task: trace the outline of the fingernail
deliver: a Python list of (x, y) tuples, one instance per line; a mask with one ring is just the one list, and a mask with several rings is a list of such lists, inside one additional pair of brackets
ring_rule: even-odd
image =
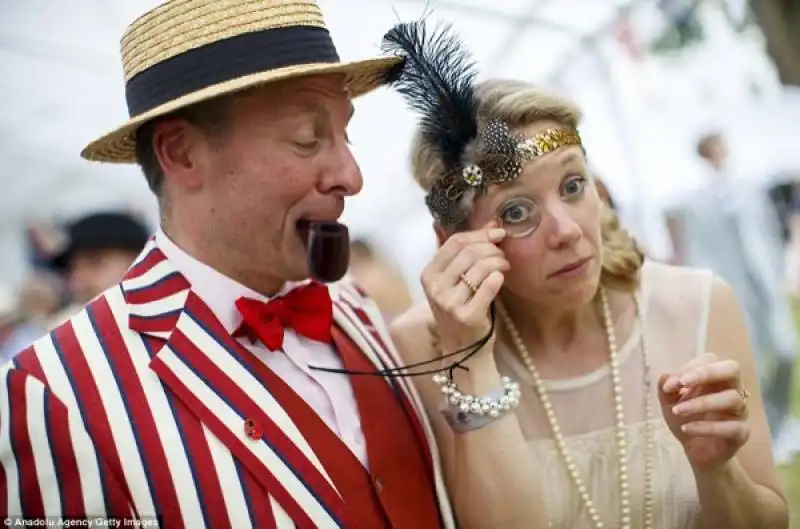
[(673, 414), (678, 415), (685, 413), (686, 409), (686, 407), (682, 405), (678, 404), (680, 405), (677, 405), (672, 408)]
[(506, 230), (502, 228), (495, 228), (489, 230), (488, 235), (491, 240), (496, 241), (500, 240), (504, 238), (506, 234)]
[(681, 430), (685, 433), (689, 432), (691, 429), (691, 427), (689, 423), (681, 425)]
[(696, 384), (698, 382), (699, 378), (696, 373), (689, 373), (682, 376), (680, 380), (680, 383), (685, 386), (688, 386)]
[(663, 388), (664, 393), (670, 393), (674, 391), (679, 387), (680, 383), (677, 377), (671, 376), (665, 381)]

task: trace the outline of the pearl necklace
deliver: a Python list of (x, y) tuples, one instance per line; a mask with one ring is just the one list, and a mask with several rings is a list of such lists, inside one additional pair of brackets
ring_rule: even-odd
[[(615, 406), (615, 426), (616, 442), (619, 460), (620, 486), (620, 528), (631, 529), (630, 492), (627, 459), (627, 442), (625, 429), (626, 425), (622, 397), (622, 390), (617, 343), (607, 293), (601, 287), (600, 296), (610, 357), (610, 366)], [(498, 311), (503, 319), (519, 355), (532, 376), (535, 390), (539, 397), (547, 417), (557, 449), (596, 529), (601, 529), (605, 527), (572, 458), (567, 449), (565, 441), (543, 382), (517, 328), (502, 305), (498, 304)], [(652, 456), (654, 443), (653, 439), (652, 406), (650, 395), (651, 384), (649, 355), (643, 331), (643, 322), (639, 300), (635, 298), (637, 318), (642, 329), (642, 349), (646, 392), (645, 397), (645, 456), (644, 529), (653, 529), (652, 473), (653, 465)], [(554, 527), (551, 520), (548, 527)]]

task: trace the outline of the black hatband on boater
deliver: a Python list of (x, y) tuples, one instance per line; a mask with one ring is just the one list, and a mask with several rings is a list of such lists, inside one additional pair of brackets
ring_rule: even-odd
[(316, 63), (338, 63), (340, 59), (327, 29), (310, 26), (293, 26), (246, 33), (193, 49), (156, 64), (132, 77), (126, 84), (126, 98), (130, 117), (134, 117), (185, 95), (219, 83), (257, 73), (295, 65), (306, 65)]

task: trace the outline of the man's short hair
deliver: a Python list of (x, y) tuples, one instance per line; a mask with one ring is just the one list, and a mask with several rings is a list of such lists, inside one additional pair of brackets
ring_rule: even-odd
[(705, 134), (698, 139), (697, 148), (697, 154), (703, 158), (708, 159), (710, 155), (710, 150), (712, 146), (722, 140), (722, 134), (716, 131)]
[(162, 195), (163, 185), (165, 176), (153, 146), (153, 137), (156, 125), (167, 119), (184, 119), (209, 134), (219, 134), (227, 124), (230, 116), (230, 108), (235, 96), (227, 95), (201, 102), (177, 111), (171, 114), (145, 123), (135, 133), (135, 149), (137, 162), (141, 169), (152, 192), (160, 199)]
[(367, 259), (372, 258), (376, 255), (373, 247), (371, 243), (367, 240), (363, 238), (359, 238), (354, 240), (351, 244), (351, 251), (353, 254)]

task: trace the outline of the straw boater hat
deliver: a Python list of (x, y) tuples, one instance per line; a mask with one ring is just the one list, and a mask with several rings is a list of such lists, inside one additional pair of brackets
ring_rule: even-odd
[(352, 62), (341, 62), (316, 0), (169, 0), (131, 23), (122, 38), (121, 49), (127, 104), (130, 118), (125, 124), (88, 145), (80, 154), (88, 160), (119, 163), (135, 163), (135, 132), (143, 123), (199, 102), (262, 84), (311, 74), (346, 73), (349, 92), (354, 98), (382, 85), (389, 70), (402, 60), (396, 57), (381, 57)]

